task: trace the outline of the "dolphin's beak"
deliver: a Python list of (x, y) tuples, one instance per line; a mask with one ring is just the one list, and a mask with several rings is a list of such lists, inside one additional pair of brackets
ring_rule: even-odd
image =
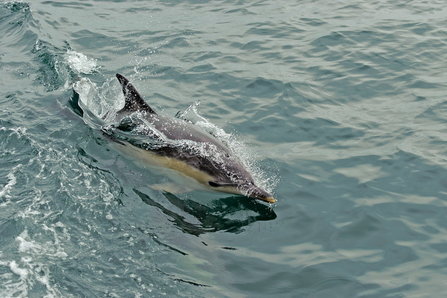
[(273, 196), (269, 196), (271, 197), (268, 197), (260, 200), (263, 200), (270, 203), (275, 203), (277, 201)]
[(276, 199), (270, 194), (262, 189), (258, 187), (253, 188), (251, 191), (250, 197), (271, 203), (275, 203), (276, 201)]

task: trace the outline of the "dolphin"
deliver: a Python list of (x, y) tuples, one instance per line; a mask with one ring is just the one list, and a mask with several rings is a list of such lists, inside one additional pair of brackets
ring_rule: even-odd
[[(122, 74), (115, 74), (121, 85), (125, 100), (125, 106), (114, 115), (114, 122), (119, 124), (103, 131), (107, 135), (124, 151), (150, 165), (172, 170), (184, 177), (192, 179), (206, 189), (227, 193), (241, 195), (271, 203), (277, 202), (272, 195), (256, 185), (253, 178), (230, 149), (214, 136), (197, 126), (185, 120), (166, 116), (156, 113), (143, 99), (132, 84)], [(129, 131), (129, 120), (136, 112), (140, 121), (146, 122), (146, 130), (140, 130), (129, 137), (123, 138), (119, 134)], [(150, 145), (155, 138), (159, 140), (155, 145)]]

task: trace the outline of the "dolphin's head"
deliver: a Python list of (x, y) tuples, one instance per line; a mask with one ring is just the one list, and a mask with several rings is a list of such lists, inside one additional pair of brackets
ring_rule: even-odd
[(238, 194), (270, 203), (275, 203), (276, 199), (269, 193), (262, 188), (256, 185), (253, 178), (237, 157), (231, 155), (227, 148), (222, 147), (221, 150), (224, 150), (225, 154), (221, 154), (217, 161), (212, 158), (206, 159), (202, 159), (200, 163), (202, 170), (208, 174), (207, 180), (203, 180), (208, 187), (216, 191)]
[(276, 199), (269, 193), (260, 187), (256, 186), (253, 181), (250, 179), (245, 181), (241, 181), (238, 183), (221, 183), (213, 181), (208, 181), (208, 186), (212, 189), (216, 191), (231, 193), (237, 194), (264, 201), (270, 203), (275, 203)]
[(248, 197), (257, 199), (270, 203), (275, 203), (276, 199), (269, 193), (260, 187), (256, 186), (254, 182), (251, 180), (247, 182), (240, 185), (238, 185), (238, 189), (240, 190), (242, 195), (248, 196)]
[(261, 188), (254, 185), (253, 185), (251, 189), (249, 191), (249, 197), (257, 199), (270, 203), (275, 203), (276, 201), (276, 200), (272, 195)]

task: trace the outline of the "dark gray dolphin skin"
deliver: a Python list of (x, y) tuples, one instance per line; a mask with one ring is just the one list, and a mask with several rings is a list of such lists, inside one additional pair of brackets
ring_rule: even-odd
[[(193, 179), (205, 188), (217, 191), (242, 195), (272, 203), (276, 202), (272, 195), (256, 185), (252, 177), (240, 162), (223, 143), (209, 133), (194, 125), (181, 119), (164, 116), (156, 113), (143, 99), (131, 83), (122, 74), (115, 74), (121, 84), (125, 99), (125, 105), (116, 115), (115, 120), (118, 122), (125, 117), (137, 112), (158, 131), (162, 133), (168, 140), (193, 141), (208, 153), (200, 153), (196, 146), (172, 146), (168, 145), (160, 147), (150, 148), (135, 144), (130, 141), (124, 142), (114, 139), (121, 145), (128, 148), (127, 152), (132, 151), (132, 155), (147, 163), (176, 171), (182, 175)], [(119, 125), (116, 129), (120, 129)]]

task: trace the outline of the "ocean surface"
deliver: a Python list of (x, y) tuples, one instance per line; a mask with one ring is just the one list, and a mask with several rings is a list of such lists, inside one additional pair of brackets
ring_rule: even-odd
[[(319, 0), (239, 1), (174, 0), (160, 1), (28, 1), (0, 1), (0, 297), (369, 297), (444, 297), (447, 292), (447, 4), (439, 0), (323, 1)], [(173, 116), (180, 111), (190, 111), (227, 137), (235, 153), (246, 163), (260, 184), (273, 193), (278, 203), (271, 205), (240, 196), (209, 192), (172, 193), (151, 189), (152, 184), (169, 182), (165, 176), (151, 171), (115, 149), (79, 107), (79, 101), (99, 116), (124, 104), (116, 72), (127, 76), (154, 110)]]

